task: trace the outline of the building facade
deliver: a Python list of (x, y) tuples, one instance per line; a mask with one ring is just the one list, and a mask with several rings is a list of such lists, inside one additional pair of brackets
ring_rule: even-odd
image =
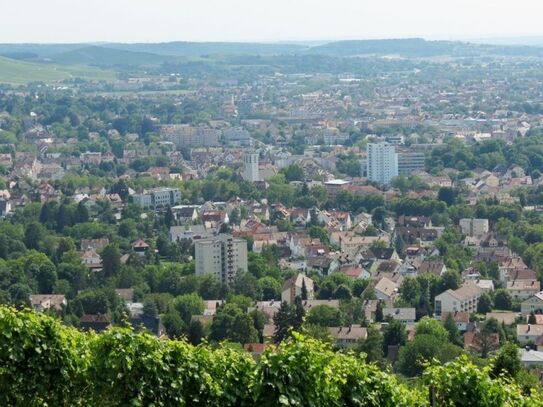
[(410, 151), (398, 152), (398, 175), (408, 176), (414, 172), (419, 171), (425, 171), (425, 156), (424, 152)]
[(459, 220), (459, 225), (464, 235), (475, 237), (483, 236), (489, 232), (489, 223), (488, 219), (464, 218)]
[(225, 284), (232, 284), (236, 275), (239, 270), (247, 273), (247, 241), (243, 239), (238, 239), (226, 234), (222, 234), (212, 238), (195, 241), (195, 259), (196, 275), (202, 275), (208, 273), (215, 275), (218, 280)]
[(383, 184), (389, 184), (394, 177), (398, 176), (398, 155), (395, 150), (395, 147), (388, 143), (384, 142), (382, 143), (369, 143), (367, 147), (367, 178), (371, 181)]
[(259, 171), (259, 155), (256, 153), (249, 153), (244, 155), (244, 176), (245, 180), (251, 182), (255, 182), (260, 180)]
[(143, 208), (153, 208), (171, 206), (175, 205), (179, 202), (181, 198), (181, 194), (179, 189), (175, 188), (157, 188), (153, 189), (149, 189), (146, 193), (133, 195), (133, 202)]

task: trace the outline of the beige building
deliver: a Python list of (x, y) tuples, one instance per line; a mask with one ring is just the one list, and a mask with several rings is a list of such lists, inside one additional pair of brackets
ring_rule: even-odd
[(512, 281), (507, 281), (506, 289), (510, 293), (514, 300), (520, 301), (524, 301), (529, 299), (539, 293), (541, 290), (540, 282), (536, 280), (516, 280)]
[(202, 275), (208, 273), (215, 275), (218, 280), (225, 284), (232, 284), (236, 275), (239, 270), (247, 272), (248, 268), (247, 263), (247, 241), (243, 239), (238, 239), (226, 234), (222, 234), (209, 239), (199, 240), (195, 241), (195, 249), (196, 275)]
[(463, 234), (469, 236), (475, 237), (479, 236), (483, 236), (489, 232), (489, 223), (488, 219), (462, 218), (464, 219), (460, 219), (459, 224)]
[(353, 346), (361, 339), (367, 339), (367, 328), (352, 324), (354, 325), (343, 327), (328, 327), (328, 331), (335, 343), (339, 347), (349, 347)]
[(517, 324), (517, 339), (520, 344), (525, 344), (529, 342), (535, 343), (538, 338), (543, 335), (543, 325), (521, 324)]
[(543, 291), (540, 291), (529, 298), (521, 302), (521, 313), (525, 315), (532, 312), (543, 312)]
[(482, 289), (475, 285), (469, 284), (461, 287), (456, 290), (452, 290), (450, 289), (442, 293), (435, 297), (435, 312), (436, 316), (441, 316), (442, 313), (447, 312), (465, 311), (471, 313), (476, 311), (478, 300), (483, 291)]
[(305, 286), (307, 293), (307, 298), (301, 300), (312, 300), (314, 296), (314, 283), (312, 279), (300, 273), (295, 276), (285, 281), (282, 288), (282, 301), (290, 304), (294, 304), (295, 297), (299, 296), (302, 297), (302, 288), (305, 284)]

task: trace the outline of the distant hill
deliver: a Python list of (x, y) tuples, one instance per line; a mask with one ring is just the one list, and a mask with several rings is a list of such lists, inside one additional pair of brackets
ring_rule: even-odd
[(177, 59), (173, 56), (161, 55), (145, 52), (139, 52), (129, 51), (100, 46), (89, 46), (53, 55), (50, 58), (53, 62), (66, 65), (77, 64), (106, 67), (121, 66), (146, 66), (159, 65), (165, 62), (173, 62)]
[(420, 57), (427, 56), (442, 55), (452, 53), (456, 45), (462, 43), (443, 41), (427, 41), (423, 39), (415, 38), (411, 39), (394, 39), (372, 40), (349, 40), (332, 42), (318, 46), (313, 47), (305, 52), (315, 54), (323, 54), (341, 56), (372, 55), (380, 55), (395, 54), (403, 56)]
[(311, 54), (322, 54), (334, 56), (342, 56), (387, 55), (398, 55), (403, 57), (412, 58), (430, 57), (446, 55), (460, 57), (484, 55), (505, 55), (534, 56), (543, 57), (543, 48), (538, 47), (477, 44), (455, 41), (429, 41), (419, 38), (414, 38), (410, 39), (357, 40), (331, 42), (318, 46), (312, 47), (305, 52)]
[(101, 50), (113, 49), (139, 53), (145, 53), (166, 56), (181, 56), (186, 57), (208, 55), (267, 55), (288, 54), (305, 50), (309, 46), (290, 43), (250, 43), (228, 42), (179, 42), (151, 43), (123, 43), (79, 44), (0, 44), (0, 55), (36, 55), (39, 59), (58, 58), (63, 58), (66, 53), (66, 61), (74, 53), (79, 56), (73, 58), (80, 60), (84, 53), (88, 53), (92, 59), (97, 47)]
[(218, 54), (225, 55), (267, 55), (288, 54), (305, 50), (307, 46), (295, 44), (271, 43), (250, 43), (228, 42), (168, 42), (166, 43), (154, 43), (150, 44), (140, 43), (131, 44), (113, 43), (107, 44), (107, 47), (112, 48), (136, 52), (145, 52), (163, 55), (180, 56), (191, 56), (214, 55)]
[(24, 84), (36, 81), (53, 82), (77, 77), (87, 79), (106, 80), (114, 78), (114, 73), (112, 72), (78, 66), (62, 67), (49, 64), (37, 63), (33, 63), (0, 57), (0, 83), (6, 83), (15, 85)]

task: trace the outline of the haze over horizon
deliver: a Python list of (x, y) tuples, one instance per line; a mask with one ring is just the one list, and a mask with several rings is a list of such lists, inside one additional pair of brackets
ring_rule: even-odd
[(331, 41), (335, 40), (422, 37), (428, 39), (454, 39), (465, 40), (493, 38), (543, 37), (539, 19), (543, 12), (543, 2), (536, 0), (517, 0), (513, 8), (510, 0), (479, 0), (475, 3), (469, 0), (438, 2), (430, 0), (416, 0), (412, 2), (400, 2), (393, 0), (383, 0), (378, 3), (352, 0), (321, 1), (301, 0), (294, 1), (278, 0), (271, 2), (240, 0), (221, 1), (217, 0), (188, 0), (174, 4), (166, 0), (147, 1), (143, 0), (95, 0), (91, 2), (79, 0), (22, 0), (3, 4), (4, 20), (0, 26), (0, 43), (161, 42), (177, 41), (278, 42)]

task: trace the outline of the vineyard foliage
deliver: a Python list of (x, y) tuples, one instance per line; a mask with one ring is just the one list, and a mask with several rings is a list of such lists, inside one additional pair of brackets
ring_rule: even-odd
[(543, 406), (537, 395), (525, 394), (514, 384), (501, 377), (492, 380), (489, 369), (477, 367), (464, 357), (443, 366), (429, 366), (420, 385), (408, 386), (391, 373), (387, 373), (351, 353), (335, 353), (329, 345), (296, 333), (274, 351), (266, 351), (256, 363), (250, 355), (226, 346), (212, 347), (208, 345), (193, 346), (183, 341), (160, 339), (146, 333), (137, 333), (128, 328), (112, 328), (101, 334), (83, 333), (63, 325), (54, 318), (27, 310), (0, 307), (0, 406), (55, 406), (346, 406), (428, 406), (432, 399), (438, 406)]

